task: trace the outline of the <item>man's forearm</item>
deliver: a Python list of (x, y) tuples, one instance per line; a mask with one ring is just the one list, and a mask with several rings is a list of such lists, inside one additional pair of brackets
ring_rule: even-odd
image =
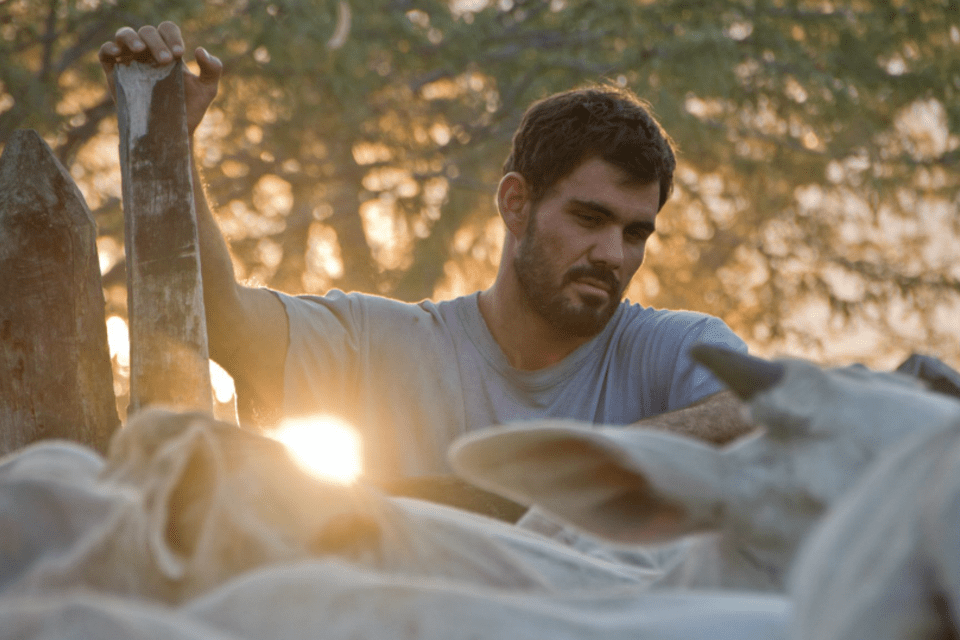
[(200, 248), (204, 298), (211, 357), (221, 364), (229, 356), (232, 349), (227, 338), (232, 317), (236, 321), (239, 315), (239, 302), (236, 279), (232, 261), (226, 242), (214, 218), (207, 200), (195, 158), (192, 163), (194, 199), (197, 219), (198, 240)]
[(283, 396), (284, 370), (288, 340), (288, 321), (282, 304), (273, 293), (265, 289), (246, 287), (237, 282), (232, 260), (227, 244), (209, 206), (195, 159), (192, 164), (195, 202), (210, 356), (231, 375), (236, 383), (242, 419), (250, 419), (255, 414), (258, 425), (275, 422), (278, 417)]
[(638, 421), (633, 426), (663, 430), (717, 444), (725, 444), (754, 430), (755, 426), (744, 420), (741, 410), (742, 403), (731, 391), (724, 391), (708, 397), (689, 407), (655, 416)]

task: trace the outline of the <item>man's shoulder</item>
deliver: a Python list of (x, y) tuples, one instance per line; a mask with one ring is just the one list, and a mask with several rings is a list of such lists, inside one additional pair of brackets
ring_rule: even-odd
[(291, 331), (327, 331), (331, 328), (346, 330), (349, 334), (378, 340), (382, 338), (395, 341), (407, 339), (415, 343), (425, 340), (456, 341), (464, 337), (465, 325), (472, 323), (471, 313), (478, 313), (475, 294), (442, 301), (424, 300), (417, 302), (408, 302), (371, 294), (333, 290), (323, 295), (282, 296), (291, 322)]
[(703, 312), (679, 309), (659, 309), (630, 303), (625, 300), (618, 315), (617, 325), (613, 330), (623, 339), (651, 344), (662, 344), (666, 342), (684, 349), (691, 344), (702, 342), (727, 346), (736, 350), (745, 351), (746, 345), (721, 318)]
[(717, 323), (723, 326), (724, 322), (715, 316), (705, 313), (696, 311), (679, 309), (660, 309), (646, 306), (626, 300), (621, 303), (618, 318), (620, 323), (637, 326), (646, 325), (650, 327), (676, 328), (691, 327), (696, 325)]
[(358, 315), (368, 315), (411, 316), (438, 315), (442, 314), (446, 306), (454, 304), (454, 300), (439, 302), (424, 300), (417, 302), (409, 302), (374, 294), (359, 292), (345, 292), (334, 288), (323, 295), (309, 294), (294, 295), (277, 292), (278, 297), (289, 307), (300, 307), (306, 309), (325, 309), (339, 314)]

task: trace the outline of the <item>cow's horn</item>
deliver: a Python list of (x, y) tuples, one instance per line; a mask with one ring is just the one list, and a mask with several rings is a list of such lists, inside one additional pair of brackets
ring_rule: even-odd
[(743, 400), (749, 400), (755, 395), (773, 387), (779, 382), (785, 372), (782, 364), (747, 355), (731, 350), (710, 345), (697, 345), (691, 348), (691, 356), (706, 366), (722, 381)]

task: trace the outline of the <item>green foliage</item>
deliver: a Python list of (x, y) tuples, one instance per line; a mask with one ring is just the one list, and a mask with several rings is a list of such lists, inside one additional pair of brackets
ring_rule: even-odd
[[(659, 231), (632, 294), (655, 306), (695, 308), (722, 316), (760, 351), (783, 350), (822, 357), (888, 364), (916, 349), (960, 360), (956, 311), (960, 302), (960, 272), (951, 250), (958, 232), (960, 117), (960, 5), (954, 1), (715, 0), (708, 7), (688, 0), (618, 0), (596, 1), (225, 0), (203, 3), (0, 0), (0, 59), (13, 62), (0, 66), (0, 143), (17, 127), (36, 127), (81, 174), (81, 185), (97, 204), (102, 234), (120, 238), (115, 188), (102, 186), (112, 172), (84, 153), (116, 132), (94, 52), (118, 28), (174, 19), (181, 24), (189, 46), (201, 44), (224, 60), (227, 72), (214, 111), (201, 131), (204, 171), (243, 276), (290, 291), (321, 291), (333, 286), (417, 299), (457, 287), (444, 279), (449, 271), (492, 278), (497, 247), (484, 226), (513, 130), (530, 101), (560, 89), (605, 80), (625, 84), (649, 100), (682, 151), (677, 192), (660, 217)], [(344, 6), (351, 16), (345, 41), (331, 42), (345, 18)]]

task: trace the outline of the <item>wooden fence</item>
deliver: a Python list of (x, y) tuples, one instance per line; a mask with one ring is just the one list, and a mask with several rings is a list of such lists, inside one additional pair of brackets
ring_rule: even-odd
[[(18, 131), (8, 142), (0, 159), (0, 456), (42, 438), (67, 438), (104, 451), (112, 434), (119, 426), (105, 323), (105, 306), (95, 242), (95, 224), (79, 190), (43, 140), (34, 131)], [(182, 410), (212, 411), (212, 395), (189, 147), (183, 107), (182, 62), (158, 68), (135, 63), (117, 68), (116, 77), (124, 215), (130, 337), (130, 414), (148, 405), (163, 405)], [(525, 509), (448, 475), (398, 480), (383, 487), (388, 493), (438, 501), (514, 522)], [(275, 407), (260, 407), (251, 395), (237, 392), (241, 425), (261, 428), (276, 422)]]
[[(68, 173), (36, 131), (19, 130), (9, 139), (0, 158), (0, 455), (42, 438), (67, 438), (104, 451), (112, 433), (119, 425), (105, 322), (105, 307), (96, 244), (96, 227), (86, 203)], [(183, 66), (181, 62), (159, 68), (136, 63), (116, 68), (124, 215), (131, 356), (130, 413), (152, 404), (183, 410), (212, 411), (207, 339), (188, 142), (183, 101)]]

